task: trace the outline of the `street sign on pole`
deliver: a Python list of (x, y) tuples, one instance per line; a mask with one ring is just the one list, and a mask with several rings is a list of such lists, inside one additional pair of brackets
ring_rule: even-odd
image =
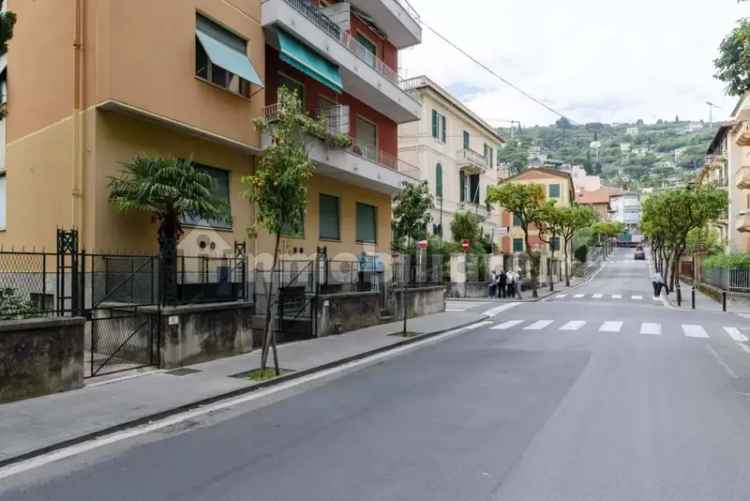
[(417, 247), (420, 249), (427, 249), (429, 244), (428, 241), (429, 240), (421, 240), (417, 242)]
[(469, 240), (465, 239), (464, 239), (461, 244), (462, 248), (465, 252), (469, 250), (470, 246), (470, 244)]

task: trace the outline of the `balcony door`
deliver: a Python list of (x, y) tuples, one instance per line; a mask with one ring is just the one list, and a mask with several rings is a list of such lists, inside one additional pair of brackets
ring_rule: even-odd
[(359, 45), (362, 50), (357, 52), (360, 52), (363, 58), (366, 63), (373, 67), (375, 66), (375, 61), (377, 57), (377, 48), (376, 44), (359, 32), (355, 32), (355, 38)]
[(361, 117), (357, 117), (356, 124), (356, 138), (357, 144), (362, 152), (362, 155), (370, 160), (377, 161), (377, 150), (378, 146), (377, 135), (377, 128), (375, 124)]

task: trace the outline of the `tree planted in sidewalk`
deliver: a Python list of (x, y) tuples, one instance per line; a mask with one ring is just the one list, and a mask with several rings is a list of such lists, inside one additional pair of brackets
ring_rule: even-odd
[(531, 277), (533, 297), (538, 297), (539, 254), (532, 251), (529, 233), (531, 228), (540, 218), (539, 212), (545, 203), (545, 190), (543, 185), (534, 183), (528, 184), (508, 182), (497, 186), (488, 187), (487, 203), (496, 204), (513, 214), (523, 231), (526, 253), (531, 263)]
[(409, 282), (407, 260), (411, 258), (417, 259), (415, 246), (417, 241), (427, 238), (427, 228), (432, 219), (431, 210), (433, 206), (433, 198), (429, 191), (427, 181), (415, 184), (404, 182), (401, 190), (394, 198), (392, 227), (395, 240), (404, 246), (401, 248), (402, 254), (402, 265), (401, 270), (402, 290), (403, 334), (407, 335), (407, 325), (406, 296)]
[(472, 247), (478, 244), (482, 235), (482, 230), (481, 226), (482, 218), (478, 215), (472, 212), (456, 212), (450, 226), (454, 242), (459, 243), (467, 239)]
[(109, 178), (109, 200), (119, 211), (138, 211), (150, 213), (155, 216), (158, 222), (158, 236), (162, 301), (166, 304), (175, 304), (177, 300), (177, 243), (182, 234), (182, 221), (187, 217), (199, 219), (229, 221), (231, 216), (228, 204), (216, 195), (215, 181), (209, 174), (195, 166), (191, 160), (159, 157), (149, 157), (140, 155), (124, 163), (121, 175)]
[[(550, 265), (554, 258), (563, 228), (562, 225), (562, 214), (561, 209), (557, 207), (555, 201), (546, 201), (536, 213), (536, 217), (534, 224), (538, 231), (538, 236), (541, 241), (549, 246), (550, 252)], [(548, 266), (548, 275), (550, 279), (550, 287), (553, 291), (552, 278), (552, 271), (550, 266)]]
[(256, 221), (248, 230), (250, 236), (257, 236), (260, 229), (264, 229), (274, 238), (273, 255), (266, 300), (264, 336), (261, 358), (261, 371), (266, 372), (269, 350), (273, 348), (274, 360), (277, 376), (279, 371), (274, 331), (272, 323), (273, 292), (277, 270), (281, 237), (282, 233), (299, 233), (303, 228), (308, 196), (307, 184), (313, 173), (314, 168), (307, 151), (310, 123), (315, 120), (304, 113), (300, 98), (285, 87), (280, 87), (278, 96), (279, 100), (277, 114), (269, 120), (263, 119), (256, 121), (256, 127), (269, 133), (272, 139), (271, 144), (260, 157), (255, 174), (241, 178), (246, 188), (245, 196), (256, 207)]
[(558, 223), (560, 227), (560, 233), (562, 240), (562, 246), (565, 259), (565, 274), (566, 286), (570, 286), (569, 254), (572, 247), (572, 243), (577, 234), (581, 231), (590, 227), (595, 222), (596, 217), (592, 209), (586, 206), (574, 205), (573, 206), (557, 209), (559, 214), (558, 219)]

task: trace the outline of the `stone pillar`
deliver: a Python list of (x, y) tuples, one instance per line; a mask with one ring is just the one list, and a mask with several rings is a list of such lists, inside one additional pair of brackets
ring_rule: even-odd
[(450, 297), (464, 297), (466, 293), (466, 255), (463, 253), (451, 254), (450, 267), (450, 278), (451, 276), (450, 293)]

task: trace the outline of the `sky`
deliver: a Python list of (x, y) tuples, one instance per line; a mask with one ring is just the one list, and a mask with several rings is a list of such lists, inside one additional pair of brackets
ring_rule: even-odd
[[(709, 120), (708, 100), (720, 106), (714, 112), (714, 121), (728, 117), (737, 100), (725, 95), (725, 85), (713, 78), (713, 63), (722, 40), (743, 16), (750, 17), (750, 2), (740, 3), (734, 0), (487, 0), (409, 0), (424, 22), (457, 44), (496, 72), (578, 123), (597, 122), (634, 122), (641, 118), (649, 124), (659, 119)], [(471, 109), (494, 125), (508, 127), (508, 120), (520, 121), (524, 127), (551, 124), (559, 117), (508, 87), (424, 28), (422, 45), (401, 51), (400, 70), (403, 76), (427, 75), (462, 99)]]

